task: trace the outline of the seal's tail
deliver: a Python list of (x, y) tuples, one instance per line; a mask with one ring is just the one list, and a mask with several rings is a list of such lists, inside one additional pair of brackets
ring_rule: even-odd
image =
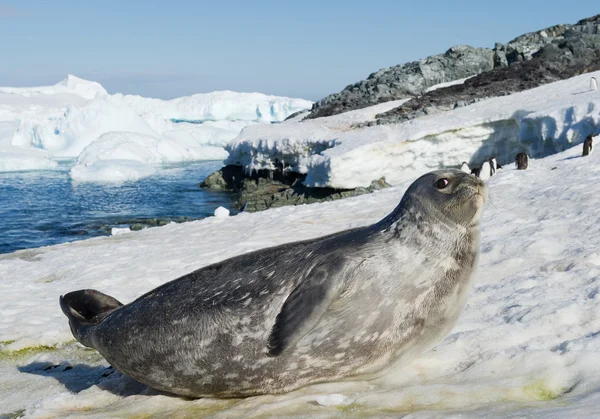
[(112, 297), (95, 290), (89, 289), (71, 292), (60, 297), (60, 305), (63, 312), (68, 318), (71, 330), (76, 339), (86, 346), (91, 346), (88, 336), (89, 329), (98, 324), (109, 314), (124, 304)]

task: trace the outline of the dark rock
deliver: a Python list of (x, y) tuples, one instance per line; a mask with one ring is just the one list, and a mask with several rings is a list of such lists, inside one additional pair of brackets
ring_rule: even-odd
[(199, 186), (215, 190), (239, 190), (242, 182), (245, 176), (242, 166), (237, 166), (229, 165), (208, 176), (204, 180)]
[[(233, 178), (222, 173), (243, 173), (242, 167), (237, 166), (227, 166), (208, 177), (212, 179), (222, 179), (217, 182), (218, 188), (223, 189), (233, 190), (239, 194), (236, 206), (245, 211), (252, 212), (289, 205), (299, 205), (325, 201), (329, 201), (368, 193), (391, 186), (383, 178), (372, 182), (368, 188), (359, 188), (348, 190), (343, 190), (332, 188), (313, 188), (302, 185), (306, 175), (286, 170), (281, 166), (277, 170), (271, 171), (266, 170), (256, 171), (242, 179), (238, 177), (234, 184), (226, 182)], [(205, 181), (199, 185), (210, 185), (213, 183)]]
[[(440, 112), (489, 98), (503, 96), (530, 89), (549, 83), (569, 78), (592, 71), (600, 70), (600, 34), (590, 33), (600, 26), (587, 23), (584, 28), (574, 25), (533, 54), (530, 60), (521, 55), (521, 60), (505, 67), (501, 66), (468, 79), (462, 84), (455, 85), (429, 92), (419, 97), (410, 100), (399, 107), (375, 116), (380, 124), (395, 123), (420, 117), (424, 114)], [(374, 125), (372, 120), (370, 123), (358, 125)], [(554, 33), (560, 33), (558, 28)]]
[[(444, 54), (432, 56), (421, 60), (379, 70), (366, 79), (348, 86), (340, 92), (330, 95), (315, 103), (306, 119), (328, 116), (393, 100), (413, 97), (409, 103), (398, 109), (409, 109), (407, 119), (427, 115), (473, 103), (482, 99), (510, 94), (581, 73), (589, 65), (588, 71), (594, 70), (594, 63), (583, 58), (581, 47), (574, 60), (565, 59), (571, 52), (575, 38), (579, 39), (586, 35), (597, 36), (600, 32), (600, 15), (580, 20), (576, 25), (560, 24), (522, 35), (505, 44), (496, 43), (494, 49), (459, 46), (451, 48)], [(426, 87), (471, 76), (477, 76), (465, 82), (465, 88), (452, 86), (425, 94)], [(557, 47), (553, 58), (561, 61), (562, 68), (549, 68), (553, 64), (542, 62), (549, 59), (553, 46)], [(513, 71), (501, 72), (497, 71), (531, 61), (540, 54), (546, 57)], [(371, 121), (362, 125), (376, 125), (395, 121), (384, 117), (382, 121)], [(496, 79), (507, 76), (510, 80), (504, 86)], [(594, 48), (593, 43), (586, 42), (588, 53)], [(450, 100), (438, 100), (449, 93)], [(390, 115), (403, 112), (394, 109)], [(481, 93), (468, 91), (477, 88)], [(527, 71), (534, 71), (533, 75), (527, 75)], [(487, 76), (492, 70), (497, 73)]]
[(433, 56), (417, 61), (382, 69), (372, 74), (366, 79), (348, 86), (340, 92), (328, 96), (314, 104), (307, 119), (328, 116), (385, 102), (422, 94), (428, 87), (441, 83), (472, 76), (494, 68), (493, 51), (487, 48), (476, 48), (468, 46), (456, 46), (451, 48), (443, 54)]

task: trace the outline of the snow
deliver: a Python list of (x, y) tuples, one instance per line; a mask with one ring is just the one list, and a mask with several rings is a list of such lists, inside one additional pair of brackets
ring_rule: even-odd
[(224, 221), (215, 217), (124, 234), (0, 255), (0, 376), (0, 415), (23, 411), (27, 418), (82, 417), (330, 417), (334, 416), (435, 418), (510, 417), (600, 417), (600, 223), (595, 215), (600, 204), (600, 153), (581, 158), (581, 145), (560, 153), (538, 160), (528, 170), (518, 171), (509, 163), (488, 181), (490, 196), (482, 221), (481, 257), (473, 291), (456, 327), (442, 343), (410, 364), (377, 380), (317, 384), (284, 395), (225, 400), (188, 400), (159, 393), (117, 373), (104, 372), (108, 364), (94, 352), (74, 343), (66, 320), (58, 305), (58, 295), (81, 288), (96, 288), (126, 303), (157, 286), (201, 267), (243, 253), (296, 240), (302, 240), (376, 222), (395, 207), (408, 186), (420, 173), (385, 190), (339, 201), (239, 214)]
[(217, 218), (225, 218), (229, 217), (230, 212), (228, 209), (221, 206), (220, 206), (214, 210), (214, 215)]
[(114, 236), (130, 233), (131, 231), (129, 227), (123, 227), (121, 228), (117, 227), (113, 227), (111, 230), (111, 235)]
[[(525, 152), (532, 157), (543, 157), (566, 149), (582, 142), (588, 134), (600, 133), (600, 96), (597, 91), (589, 91), (590, 76), (600, 77), (600, 71), (575, 77), (511, 95), (482, 101), (447, 112), (426, 116), (398, 124), (382, 125), (352, 129), (352, 125), (361, 120), (369, 120), (388, 103), (350, 113), (300, 122), (296, 119), (277, 125), (248, 126), (226, 148), (230, 154), (225, 163), (241, 165), (247, 170), (273, 169), (278, 161), (284, 161), (293, 170), (308, 175), (303, 183), (307, 186), (345, 188), (366, 187), (374, 180), (384, 177), (388, 183), (398, 184), (412, 178), (417, 174), (442, 167), (459, 167), (463, 160), (476, 167), (494, 154), (501, 165), (513, 161), (517, 152)], [(352, 115), (352, 120), (344, 121)]]
[[(130, 95), (108, 94), (100, 84), (71, 76), (56, 85), (28, 88), (0, 87), (0, 146), (13, 156), (25, 149), (45, 151), (50, 159), (77, 159), (78, 164), (72, 171), (77, 177), (77, 181), (110, 181), (135, 180), (154, 172), (157, 168), (145, 166), (188, 160), (223, 160), (229, 154), (222, 148), (246, 126), (280, 122), (293, 113), (310, 107), (312, 102), (301, 99), (272, 96), (256, 93), (241, 93), (222, 91), (195, 95), (168, 100), (153, 99)], [(140, 139), (145, 138), (149, 143), (139, 143), (139, 154), (148, 157), (141, 163), (139, 158), (129, 160), (118, 157), (112, 162), (105, 156), (93, 156), (94, 151), (105, 151), (107, 135), (112, 135), (112, 148), (121, 149), (131, 146), (131, 141), (118, 147), (114, 140), (123, 132), (128, 132)], [(147, 151), (155, 148), (157, 138), (177, 152), (161, 153), (160, 158)], [(10, 169), (14, 167), (11, 158), (0, 155), (0, 165)], [(45, 169), (46, 165), (40, 162), (40, 166), (28, 165), (28, 170)], [(91, 169), (82, 169), (80, 162), (84, 160), (87, 167), (96, 166)], [(103, 144), (94, 145), (97, 140)], [(8, 162), (2, 163), (4, 157)]]
[(473, 76), (465, 78), (464, 78), (438, 84), (431, 86), (424, 91), (428, 92), (447, 87), (460, 84), (463, 84), (465, 81)]

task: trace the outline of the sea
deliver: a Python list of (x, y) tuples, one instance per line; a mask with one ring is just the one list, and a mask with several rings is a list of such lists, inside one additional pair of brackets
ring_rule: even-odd
[(222, 161), (207, 161), (175, 164), (163, 166), (152, 176), (137, 181), (118, 184), (104, 183), (78, 183), (71, 180), (68, 173), (73, 161), (61, 161), (57, 169), (45, 171), (16, 172), (0, 173), (0, 253), (10, 253), (20, 249), (34, 248), (102, 236), (111, 235), (112, 227), (128, 227), (133, 230), (155, 227), (172, 222), (185, 222), (212, 216), (217, 207), (222, 206), (230, 210), (233, 216), (236, 212), (233, 193), (208, 190), (197, 186), (206, 176), (222, 167)]

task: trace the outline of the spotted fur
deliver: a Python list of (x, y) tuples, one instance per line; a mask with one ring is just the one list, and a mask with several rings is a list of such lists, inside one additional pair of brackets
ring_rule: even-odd
[[(479, 249), (479, 221), (486, 192), (482, 180), (458, 170), (429, 172), (411, 185), (398, 206), (391, 214), (376, 224), (311, 240), (287, 244), (242, 255), (205, 267), (161, 286), (125, 306), (97, 291), (77, 291), (60, 298), (75, 337), (83, 344), (96, 349), (118, 370), (157, 389), (192, 397), (206, 396), (227, 397), (286, 392), (308, 384), (352, 378), (367, 379), (386, 372), (390, 368), (409, 361), (436, 344), (450, 332), (463, 309), (471, 286)], [(104, 307), (108, 314), (99, 315)]]

